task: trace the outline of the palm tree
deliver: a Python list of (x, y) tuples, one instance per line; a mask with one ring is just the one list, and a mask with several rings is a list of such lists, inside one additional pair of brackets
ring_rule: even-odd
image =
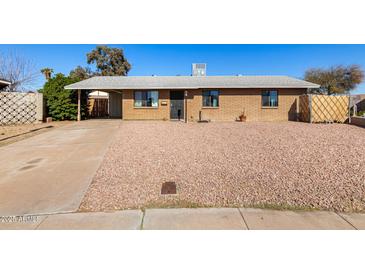
[(40, 70), (42, 71), (41, 72), (45, 77), (47, 81), (50, 79), (53, 72), (53, 69), (49, 68), (44, 68)]

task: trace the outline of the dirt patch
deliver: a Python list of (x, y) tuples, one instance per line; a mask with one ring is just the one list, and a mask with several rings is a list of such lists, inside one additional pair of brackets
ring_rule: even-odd
[[(94, 211), (144, 207), (152, 204), (159, 206), (184, 203), (206, 206), (260, 206), (267, 205), (271, 207), (321, 209), (344, 211), (365, 211), (365, 132), (363, 128), (340, 124), (319, 125), (293, 122), (275, 123), (210, 123), (206, 124), (192, 123), (188, 124), (168, 122), (122, 122), (114, 143), (110, 147), (81, 205), (80, 210)], [(161, 195), (161, 184), (168, 181), (175, 182), (178, 190), (177, 195)]]

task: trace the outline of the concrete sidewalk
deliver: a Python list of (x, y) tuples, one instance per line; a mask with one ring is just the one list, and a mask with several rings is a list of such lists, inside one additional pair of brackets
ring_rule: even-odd
[(29, 214), (33, 215), (66, 212), (73, 212), (77, 210), (84, 195), (91, 182), (94, 175), (102, 160), (108, 146), (120, 124), (120, 120), (113, 120), (92, 120), (73, 123), (47, 132), (0, 148), (0, 216), (21, 215)]
[(71, 229), (96, 229), (107, 230), (116, 229), (120, 230), (124, 229), (131, 230), (141, 229), (154, 230), (160, 229), (171, 230), (181, 230), (185, 229), (198, 230), (226, 229), (224, 230), (271, 229), (331, 229), (344, 230), (365, 229), (365, 214), (360, 214), (356, 213), (348, 214), (320, 211), (285, 211), (258, 209), (242, 208), (206, 208), (190, 209), (182, 208), (180, 209), (146, 209), (144, 212), (140, 210), (129, 210), (110, 212), (76, 213), (45, 215), (30, 215), (19, 217), (4, 217), (0, 218), (0, 229)]

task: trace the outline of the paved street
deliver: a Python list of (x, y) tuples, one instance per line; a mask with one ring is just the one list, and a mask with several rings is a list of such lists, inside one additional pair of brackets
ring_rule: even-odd
[(156, 230), (160, 229), (169, 230), (185, 229), (198, 230), (218, 230), (220, 229), (231, 230), (291, 229), (331, 229), (344, 230), (365, 229), (365, 214), (348, 214), (320, 211), (283, 211), (243, 208), (245, 209), (231, 208), (209, 208), (183, 209), (163, 209), (129, 210), (110, 212), (76, 213), (57, 214), (49, 215), (35, 215), (27, 216), (27, 222), (17, 221), (9, 222), (9, 219), (4, 218), (0, 219), (0, 229), (99, 229), (134, 230), (138, 229), (151, 230)]
[(74, 123), (0, 148), (0, 216), (32, 214), (47, 214), (63, 212), (72, 212), (77, 210), (84, 195), (89, 186), (94, 175), (102, 160), (108, 146), (118, 128), (120, 120), (91, 120), (78, 123)]

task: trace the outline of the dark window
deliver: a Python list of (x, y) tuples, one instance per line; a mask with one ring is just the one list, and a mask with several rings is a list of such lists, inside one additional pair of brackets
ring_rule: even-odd
[(265, 107), (278, 107), (278, 94), (277, 90), (265, 90), (267, 91), (262, 91), (262, 106)]
[(203, 107), (218, 107), (219, 105), (219, 91), (215, 90), (210, 90), (208, 91), (203, 91)]
[(134, 106), (137, 107), (158, 107), (158, 91), (135, 91), (134, 94)]

